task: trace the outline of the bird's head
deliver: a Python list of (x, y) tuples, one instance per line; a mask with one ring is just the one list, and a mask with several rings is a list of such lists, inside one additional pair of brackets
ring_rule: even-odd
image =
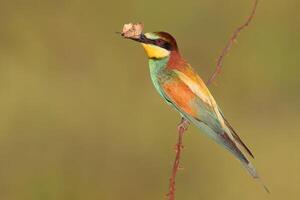
[(153, 32), (149, 33), (141, 34), (139, 38), (133, 40), (140, 42), (145, 50), (146, 53), (149, 59), (162, 59), (167, 57), (172, 53), (170, 52), (174, 51), (178, 52), (178, 49), (176, 41), (174, 37), (168, 33), (164, 32)]

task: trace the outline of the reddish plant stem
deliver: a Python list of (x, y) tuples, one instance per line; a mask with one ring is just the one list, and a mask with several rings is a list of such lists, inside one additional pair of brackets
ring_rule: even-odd
[(169, 180), (169, 188), (168, 199), (171, 200), (175, 200), (175, 181), (178, 170), (180, 167), (180, 160), (181, 152), (183, 148), (183, 137), (184, 133), (187, 129), (189, 125), (189, 123), (186, 119), (182, 118), (181, 121), (181, 122), (178, 126), (178, 140), (176, 145), (175, 146), (176, 154), (175, 159), (173, 165), (172, 172), (171, 176)]
[[(176, 146), (175, 145), (176, 150), (176, 154), (175, 159), (173, 165), (172, 172), (171, 176), (169, 180), (169, 187), (168, 200), (175, 200), (175, 182), (177, 173), (180, 166), (180, 162), (181, 152), (183, 148), (183, 136), (189, 125), (189, 122), (183, 118), (182, 118), (181, 122), (178, 126), (178, 140)], [(258, 0), (255, 0), (254, 5), (252, 9), (252, 11), (250, 15), (247, 19), (245, 23), (238, 27), (233, 33), (224, 49), (222, 51), (217, 61), (216, 68), (214, 72), (209, 79), (207, 83), (207, 85), (211, 84), (214, 80), (216, 77), (221, 71), (223, 60), (225, 56), (230, 50), (233, 44), (237, 38), (239, 33), (248, 26), (254, 17), (256, 10), (258, 2)]]
[(224, 57), (227, 55), (230, 50), (232, 46), (236, 40), (240, 32), (248, 26), (254, 17), (256, 10), (258, 2), (258, 0), (255, 0), (252, 10), (250, 15), (245, 22), (245, 23), (238, 27), (233, 33), (225, 47), (222, 51), (217, 61), (216, 68), (214, 72), (211, 76), (207, 82), (207, 85), (211, 84), (219, 73), (221, 72), (222, 65)]

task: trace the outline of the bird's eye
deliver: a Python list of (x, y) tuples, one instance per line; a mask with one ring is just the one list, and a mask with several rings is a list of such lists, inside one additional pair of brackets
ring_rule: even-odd
[(164, 44), (165, 42), (163, 40), (159, 39), (157, 40), (156, 41), (156, 45), (159, 46), (165, 45)]

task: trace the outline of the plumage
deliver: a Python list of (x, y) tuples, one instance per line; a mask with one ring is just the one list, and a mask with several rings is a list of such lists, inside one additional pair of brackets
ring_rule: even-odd
[[(199, 76), (188, 63), (181, 61), (181, 66), (176, 66), (177, 61), (172, 63), (174, 64), (170, 66), (170, 62), (163, 61), (163, 66), (161, 60), (149, 61), (150, 69), (158, 69), (157, 71), (151, 70), (151, 76), (155, 77), (154, 82), (158, 91), (166, 101), (174, 107), (184, 117), (201, 129), (213, 139), (230, 151), (242, 162), (246, 165), (250, 163), (238, 147), (240, 145), (244, 146), (240, 139), (229, 124), (225, 119), (218, 106), (205, 84)], [(257, 178), (257, 176), (254, 169), (251, 169), (250, 174)]]
[(181, 116), (202, 130), (202, 132), (206, 134), (216, 142), (232, 153), (244, 166), (253, 178), (257, 178), (259, 177), (254, 167), (245, 155), (246, 153), (253, 158), (253, 155), (249, 149), (240, 138), (226, 119), (206, 85), (196, 72), (182, 57), (178, 49), (176, 41), (169, 33), (163, 32), (156, 32), (154, 33), (147, 33), (141, 37), (138, 41), (141, 42), (149, 59), (149, 65), (151, 78), (154, 85), (159, 94), (165, 101), (179, 112)]

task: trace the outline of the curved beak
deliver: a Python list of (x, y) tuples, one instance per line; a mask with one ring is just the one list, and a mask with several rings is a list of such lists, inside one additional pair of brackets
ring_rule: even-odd
[(144, 34), (140, 34), (140, 36), (138, 37), (132, 37), (128, 38), (138, 42), (143, 43), (147, 43), (148, 39), (149, 40)]
[(142, 32), (139, 36), (135, 37), (125, 37), (125, 38), (133, 40), (137, 42), (143, 43), (146, 44), (155, 44), (155, 40), (150, 39), (146, 37)]

